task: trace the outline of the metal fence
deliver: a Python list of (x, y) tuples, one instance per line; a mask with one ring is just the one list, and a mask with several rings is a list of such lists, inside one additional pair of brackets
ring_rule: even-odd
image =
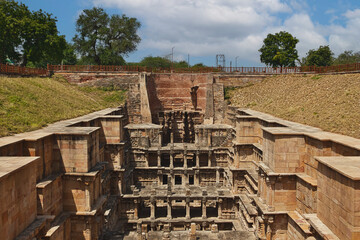
[(360, 71), (360, 63), (322, 67), (312, 66), (290, 67), (275, 67), (277, 68), (269, 67), (214, 67), (192, 68), (153, 68), (138, 66), (111, 66), (99, 65), (101, 66), (93, 65), (48, 65), (48, 71), (57, 72), (142, 72), (165, 73), (209, 73), (213, 72), (224, 73), (255, 74), (277, 74), (300, 73), (324, 73), (343, 72), (347, 72)]
[(31, 68), (18, 66), (14, 66), (10, 65), (0, 64), (0, 74), (5, 74), (24, 75), (39, 75), (37, 76), (47, 75), (47, 69)]

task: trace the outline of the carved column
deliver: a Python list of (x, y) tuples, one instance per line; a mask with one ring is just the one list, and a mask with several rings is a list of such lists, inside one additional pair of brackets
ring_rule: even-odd
[(183, 176), (182, 186), (184, 186), (188, 185), (188, 181), (189, 183), (188, 178), (188, 174), (186, 170), (185, 169)]
[(173, 154), (174, 154), (172, 149), (170, 152), (170, 168), (174, 168), (173, 161), (174, 161), (173, 156), (174, 158)]
[(199, 186), (200, 182), (200, 174), (199, 170), (195, 170), (194, 178), (194, 182), (196, 186)]
[(85, 207), (85, 211), (91, 211), (91, 203), (90, 188), (89, 190), (90, 186), (89, 187), (90, 183), (89, 182), (85, 182), (85, 205), (86, 203)]
[(159, 141), (158, 139), (159, 143), (159, 147), (163, 146), (162, 145), (162, 132), (160, 129), (158, 133), (158, 137)]
[(202, 218), (205, 219), (207, 218), (206, 209), (206, 199), (203, 199), (202, 202)]
[(172, 180), (173, 178), (171, 174), (170, 175), (169, 173), (167, 182), (168, 188), (168, 192), (169, 190), (171, 195)]
[(146, 162), (146, 167), (149, 167), (149, 154), (148, 150), (145, 154)]
[(211, 167), (212, 153), (213, 152), (209, 151), (208, 156), (208, 167)]
[(163, 184), (162, 182), (162, 178), (161, 180), (162, 176), (162, 170), (158, 170), (157, 172), (158, 180), (158, 186), (159, 186)]
[(184, 161), (183, 159), (184, 163), (184, 167), (186, 170), (187, 166), (187, 146), (184, 146), (184, 156), (183, 157)]
[(171, 128), (170, 139), (170, 143), (173, 144), (174, 142), (174, 134)]
[(271, 226), (273, 222), (273, 218), (271, 216), (268, 220), (267, 228), (266, 233), (266, 240), (271, 240), (272, 238), (272, 231)]
[(168, 198), (167, 201), (167, 217), (168, 219), (172, 219), (171, 203), (171, 202), (170, 198)]
[(216, 171), (216, 184), (218, 185), (220, 182), (220, 175), (219, 168), (217, 168)]
[(120, 196), (122, 193), (122, 177), (119, 173), (118, 178), (118, 189)]
[(208, 146), (211, 147), (211, 133), (212, 133), (211, 129), (208, 129), (207, 132), (208, 142)]
[(198, 146), (199, 146), (199, 141), (200, 143), (199, 136), (199, 131), (197, 128), (195, 131), (195, 145)]
[(190, 202), (189, 198), (186, 198), (186, 219), (190, 219)]
[(157, 152), (157, 166), (160, 167), (161, 167), (161, 152), (159, 149)]
[(137, 199), (135, 199), (134, 202), (135, 207), (134, 208), (134, 219), (137, 220), (138, 219), (138, 215), (139, 203)]
[(222, 204), (223, 200), (221, 199), (219, 199), (218, 202), (218, 218), (220, 218), (221, 220), (222, 216)]
[(155, 199), (150, 199), (150, 219), (153, 219), (151, 220), (155, 219), (155, 211), (156, 203)]
[(275, 182), (274, 180), (269, 178), (270, 177), (266, 177), (266, 183), (268, 186), (268, 197), (267, 201), (268, 207), (268, 211), (271, 212), (275, 211), (274, 202), (274, 196), (275, 186)]
[(196, 168), (199, 168), (199, 152), (197, 149), (196, 154)]

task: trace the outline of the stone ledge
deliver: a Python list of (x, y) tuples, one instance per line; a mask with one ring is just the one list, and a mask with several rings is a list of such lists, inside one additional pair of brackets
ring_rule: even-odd
[(317, 187), (317, 180), (304, 173), (297, 173), (296, 176), (305, 182), (309, 184), (314, 187)]
[(340, 240), (322, 221), (318, 218), (316, 214), (304, 214), (304, 218), (307, 219), (311, 226), (320, 236), (326, 240)]
[(15, 238), (15, 240), (30, 240), (34, 239), (43, 228), (45, 228), (46, 222), (47, 220), (52, 219), (50, 220), (54, 219), (54, 216), (38, 216), (26, 229)]
[(346, 177), (356, 181), (360, 180), (360, 157), (351, 157), (340, 156), (336, 157), (315, 157), (316, 160), (321, 163), (337, 172)]
[(13, 157), (0, 157), (0, 179), (7, 176), (8, 175), (15, 172), (40, 159), (40, 157), (19, 157), (15, 156)]
[(302, 217), (299, 213), (295, 211), (292, 211), (288, 213), (289, 218), (291, 218), (296, 225), (307, 235), (311, 235), (310, 226), (310, 225), (306, 220), (306, 219)]
[(57, 217), (52, 223), (50, 229), (46, 232), (45, 237), (51, 239), (52, 236), (70, 216), (71, 215), (67, 213), (63, 213)]
[(58, 178), (62, 176), (62, 174), (55, 174), (51, 175), (43, 179), (39, 182), (36, 184), (36, 188), (45, 188)]

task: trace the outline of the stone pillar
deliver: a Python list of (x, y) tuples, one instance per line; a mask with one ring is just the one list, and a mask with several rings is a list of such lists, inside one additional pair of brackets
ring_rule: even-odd
[(158, 133), (159, 143), (159, 147), (163, 146), (162, 145), (162, 132), (160, 129)]
[(207, 218), (206, 209), (206, 199), (203, 199), (202, 202), (202, 218), (205, 219)]
[(197, 149), (196, 154), (196, 168), (199, 168), (199, 152)]
[(195, 145), (198, 146), (199, 146), (199, 131), (197, 128), (195, 131)]
[(208, 167), (211, 167), (212, 153), (213, 152), (209, 151), (208, 156)]
[(184, 167), (186, 170), (187, 166), (187, 146), (184, 146), (184, 157), (183, 155), (184, 163)]
[(187, 183), (189, 183), (187, 171), (185, 169), (184, 175), (183, 173), (183, 177), (182, 186), (186, 186), (190, 184)]
[(174, 136), (173, 129), (171, 129), (170, 138), (170, 143), (173, 144), (174, 142)]
[(211, 129), (208, 129), (207, 132), (208, 142), (208, 146), (211, 147)]
[(168, 198), (167, 201), (167, 217), (168, 219), (172, 219), (171, 203), (171, 202), (170, 198)]
[(90, 184), (89, 182), (85, 182), (85, 205), (86, 203), (85, 207), (85, 211), (91, 211), (91, 200), (90, 191), (89, 187), (90, 188), (89, 184)]
[(268, 186), (268, 202), (267, 200), (268, 207), (268, 211), (271, 212), (275, 211), (274, 202), (274, 197), (275, 181), (269, 179), (269, 177), (266, 178), (266, 183)]
[(218, 202), (218, 218), (221, 219), (222, 217), (222, 204), (223, 200), (221, 199), (219, 199)]
[(162, 171), (160, 170), (157, 171), (158, 181), (158, 186), (161, 186), (163, 184), (162, 181)]
[(155, 199), (151, 199), (150, 202), (150, 218), (151, 220), (155, 219), (155, 213), (156, 203)]
[(220, 175), (219, 168), (217, 168), (216, 171), (216, 184), (218, 185), (220, 182)]
[(121, 176), (119, 176), (118, 179), (118, 185), (119, 195), (123, 194), (122, 193), (122, 183)]
[(186, 219), (190, 219), (190, 200), (188, 197), (186, 200)]
[(161, 152), (159, 149), (157, 152), (157, 166), (160, 167), (161, 167)]
[[(142, 229), (141, 228), (141, 224), (139, 221), (137, 224), (137, 233), (139, 234), (141, 234)], [(141, 236), (142, 235), (140, 235), (140, 236)]]
[(174, 159), (173, 153), (174, 155), (173, 150), (171, 150), (170, 153), (170, 168), (174, 168), (173, 161), (174, 161), (173, 157)]
[[(171, 174), (169, 174), (168, 177), (168, 184), (167, 182), (168, 188), (168, 194), (172, 194), (171, 193), (172, 181), (173, 178)], [(169, 192), (170, 190), (170, 193)]]
[(138, 219), (138, 215), (139, 203), (137, 199), (135, 199), (134, 202), (135, 207), (134, 208), (134, 219), (137, 220)]
[(146, 167), (149, 167), (149, 154), (148, 150), (145, 154), (146, 162)]
[(272, 223), (268, 222), (266, 233), (266, 240), (272, 240), (272, 233), (271, 224)]
[(196, 170), (194, 176), (194, 182), (196, 186), (199, 186), (200, 182), (200, 175), (199, 170)]

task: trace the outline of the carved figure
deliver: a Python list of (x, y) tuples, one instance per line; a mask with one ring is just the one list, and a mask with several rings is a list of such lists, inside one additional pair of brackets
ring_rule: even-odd
[(195, 87), (191, 87), (191, 93), (190, 91), (192, 104), (194, 106), (194, 110), (198, 109), (197, 108), (197, 91), (199, 87), (200, 86), (193, 86)]

